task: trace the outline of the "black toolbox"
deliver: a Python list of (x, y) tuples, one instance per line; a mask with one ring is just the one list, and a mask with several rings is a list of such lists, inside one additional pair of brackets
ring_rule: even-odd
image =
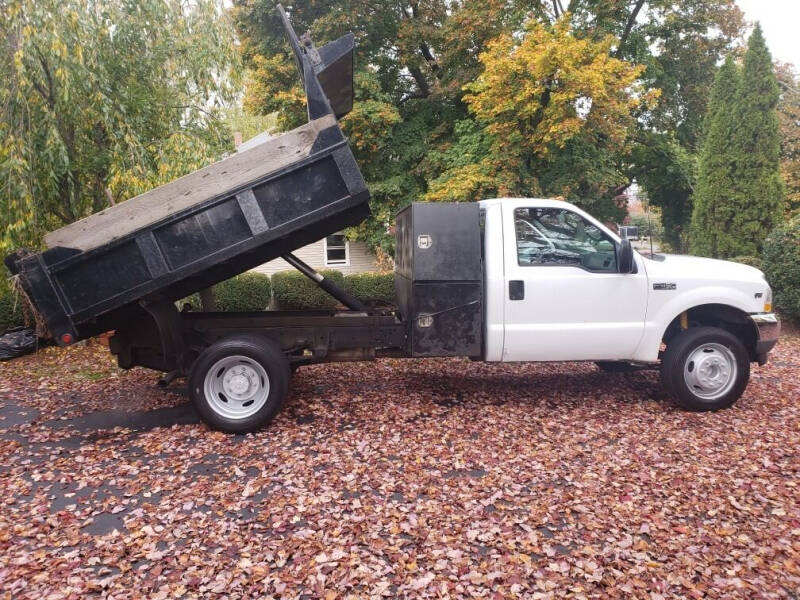
[(483, 289), (481, 239), (479, 205), (475, 203), (454, 204), (414, 203), (397, 215), (395, 287), (399, 312), (407, 328), (406, 352), (413, 357), (452, 356), (482, 356), (483, 314)]

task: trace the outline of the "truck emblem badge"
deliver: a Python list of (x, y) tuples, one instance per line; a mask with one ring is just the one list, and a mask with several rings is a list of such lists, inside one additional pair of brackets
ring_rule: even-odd
[(418, 236), (418, 247), (421, 249), (429, 249), (432, 245), (432, 236), (427, 234), (423, 234)]
[(664, 282), (660, 283), (653, 283), (653, 290), (664, 290), (669, 291), (677, 289), (677, 284), (672, 282)]

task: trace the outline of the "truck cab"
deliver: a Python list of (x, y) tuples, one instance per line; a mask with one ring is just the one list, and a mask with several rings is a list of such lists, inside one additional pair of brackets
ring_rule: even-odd
[[(670, 372), (666, 378), (682, 379), (684, 387), (706, 398), (704, 403), (690, 402), (693, 408), (716, 407), (727, 392), (735, 391), (749, 372), (749, 361), (763, 362), (778, 338), (779, 322), (771, 310), (772, 292), (760, 270), (739, 263), (688, 256), (655, 255), (648, 258), (632, 250), (629, 243), (603, 224), (574, 205), (558, 200), (515, 198), (482, 200), (485, 307), (485, 361), (595, 361), (608, 367), (664, 364), (679, 339), (696, 338), (681, 358), (680, 375)], [(733, 349), (717, 339), (721, 336), (737, 347)]]

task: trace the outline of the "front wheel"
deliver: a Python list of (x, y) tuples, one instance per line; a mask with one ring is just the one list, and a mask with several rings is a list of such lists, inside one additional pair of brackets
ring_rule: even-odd
[(741, 341), (728, 331), (713, 327), (695, 327), (682, 332), (669, 342), (663, 357), (661, 367), (661, 379), (667, 390), (682, 408), (693, 411), (711, 411), (729, 407), (742, 395), (749, 381), (750, 369), (749, 355)]
[(189, 379), (190, 396), (202, 420), (212, 428), (230, 433), (244, 433), (256, 430), (269, 423), (282, 408), (288, 394), (289, 368), (287, 359), (275, 343), (265, 338), (247, 335), (223, 340), (214, 344), (201, 353), (192, 367)]

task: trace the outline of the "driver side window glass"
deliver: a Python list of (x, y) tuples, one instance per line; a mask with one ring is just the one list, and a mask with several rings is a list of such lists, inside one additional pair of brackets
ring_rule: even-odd
[(514, 211), (518, 264), (522, 266), (545, 266), (549, 265), (574, 266), (592, 271), (605, 272), (617, 272), (615, 245), (612, 239), (596, 226), (579, 215), (567, 209), (543, 208), (519, 208)]

